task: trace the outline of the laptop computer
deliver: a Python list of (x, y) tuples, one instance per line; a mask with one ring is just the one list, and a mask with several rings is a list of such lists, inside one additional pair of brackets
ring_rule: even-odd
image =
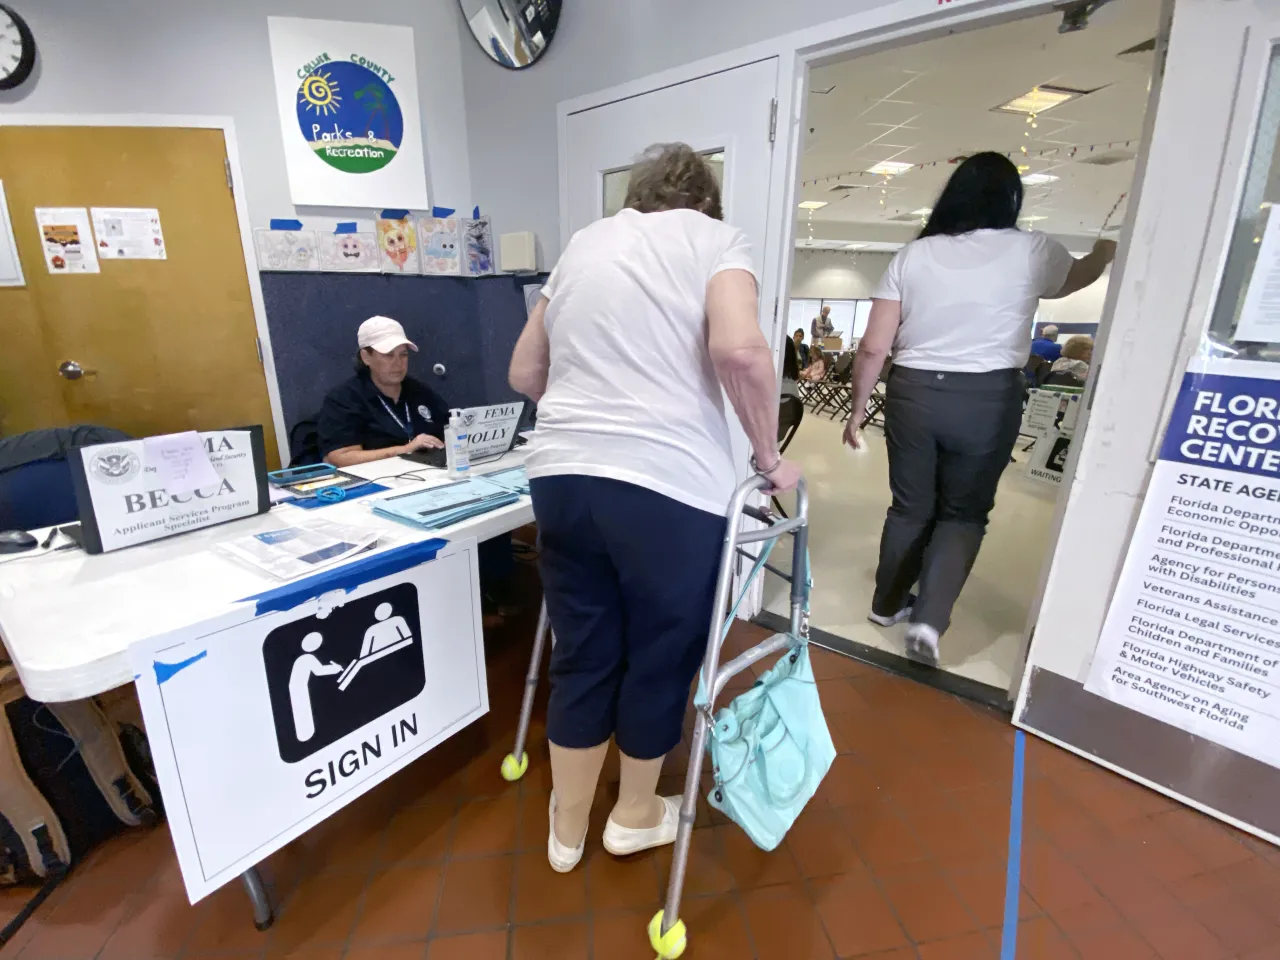
[[(525, 412), (528, 401), (518, 401), (510, 403), (466, 408), (461, 409), (462, 422), (469, 430), (468, 452), (471, 464), (478, 464), (499, 458), (507, 453), (519, 442), (523, 442), (519, 436), (519, 427)], [(447, 467), (447, 454), (445, 448), (425, 449), (403, 455), (404, 459), (427, 466), (442, 469)]]

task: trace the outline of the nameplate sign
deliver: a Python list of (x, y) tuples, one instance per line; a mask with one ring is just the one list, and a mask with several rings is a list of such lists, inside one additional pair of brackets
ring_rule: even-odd
[(137, 440), (75, 448), (70, 459), (85, 551), (91, 554), (107, 552), (266, 512), (270, 508), (262, 430), (261, 426), (198, 433), (212, 475), (201, 464), (198, 473), (188, 461), (179, 465), (185, 474), (199, 477), (200, 486), (175, 485), (174, 456), (164, 445)]
[(473, 461), (503, 454), (510, 449), (525, 406), (523, 401), (511, 403), (471, 408), (465, 408), (462, 412), (463, 422), (469, 433), (468, 454)]

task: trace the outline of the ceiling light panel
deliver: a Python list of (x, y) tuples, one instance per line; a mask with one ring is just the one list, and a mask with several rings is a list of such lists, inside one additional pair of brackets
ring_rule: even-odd
[(818, 210), (828, 205), (828, 201), (817, 201), (809, 200), (798, 203), (799, 208), (803, 210)]
[(1045, 173), (1030, 173), (1022, 176), (1022, 183), (1027, 186), (1031, 187), (1038, 186), (1054, 182), (1060, 179), (1058, 176)]
[(1047, 85), (1042, 85), (991, 109), (997, 112), (1020, 114), (1039, 114), (1085, 95), (1094, 91)]
[(905, 162), (886, 160), (878, 163), (867, 169), (867, 172), (877, 175), (891, 177), (901, 174), (912, 168), (914, 164)]

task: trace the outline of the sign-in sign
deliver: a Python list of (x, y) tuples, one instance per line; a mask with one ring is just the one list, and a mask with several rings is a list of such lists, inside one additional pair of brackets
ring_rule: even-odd
[(252, 601), (221, 619), (133, 645), (131, 652), (139, 695), (176, 851), (189, 898), (195, 902), (233, 879), (488, 711), (474, 539), (446, 545), (432, 560), (364, 583), (349, 583), (286, 610), (262, 613)]

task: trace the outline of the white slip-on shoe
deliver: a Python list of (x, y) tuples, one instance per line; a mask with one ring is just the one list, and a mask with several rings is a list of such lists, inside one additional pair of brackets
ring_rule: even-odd
[(888, 615), (880, 615), (871, 610), (867, 615), (867, 619), (874, 624), (884, 627), (890, 627), (908, 618), (912, 612), (916, 597), (911, 595), (904, 606), (894, 614)]
[(674, 843), (678, 832), (681, 796), (660, 798), (664, 806), (663, 816), (659, 825), (647, 829), (622, 827), (615, 823), (611, 816), (607, 822), (603, 836), (603, 845), (608, 852), (615, 856), (627, 856), (650, 849)]
[(580, 844), (575, 848), (571, 848), (561, 843), (556, 836), (554, 822), (556, 807), (556, 799), (554, 793), (551, 794), (549, 808), (548, 860), (553, 870), (562, 874), (571, 872), (578, 864), (582, 858), (585, 846), (585, 836)]
[(910, 626), (907, 631), (906, 638), (906, 652), (908, 657), (919, 662), (936, 667), (939, 661), (939, 633), (935, 628), (923, 623), (917, 623)]

